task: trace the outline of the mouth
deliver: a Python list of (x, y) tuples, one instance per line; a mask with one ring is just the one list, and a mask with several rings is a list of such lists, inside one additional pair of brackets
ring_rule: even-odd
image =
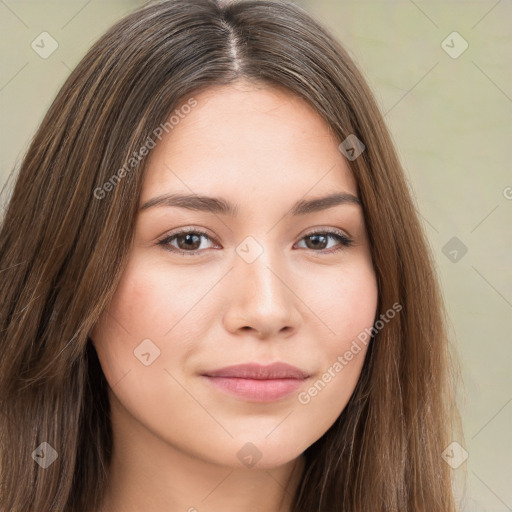
[(275, 363), (267, 366), (254, 363), (231, 366), (206, 372), (202, 375), (215, 389), (247, 401), (258, 402), (270, 402), (284, 398), (300, 388), (309, 377), (309, 373), (294, 366), (284, 363)]

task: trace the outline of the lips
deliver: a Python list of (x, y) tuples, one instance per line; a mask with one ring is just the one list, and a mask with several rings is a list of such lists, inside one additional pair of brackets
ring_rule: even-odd
[(254, 363), (244, 364), (231, 366), (207, 372), (203, 375), (210, 377), (216, 377), (237, 378), (261, 380), (282, 379), (305, 379), (310, 375), (305, 371), (286, 363), (279, 362), (268, 365), (262, 365)]
[(212, 388), (225, 394), (233, 396), (240, 400), (252, 402), (273, 402), (287, 397), (304, 385), (309, 376), (307, 372), (289, 364), (280, 362), (269, 365), (261, 365), (253, 363), (231, 366), (216, 370), (208, 371), (202, 375)]

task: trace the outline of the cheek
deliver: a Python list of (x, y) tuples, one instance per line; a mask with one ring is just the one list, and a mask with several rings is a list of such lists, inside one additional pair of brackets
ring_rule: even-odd
[(378, 299), (378, 288), (375, 274), (371, 261), (367, 258), (360, 258), (352, 261), (342, 268), (333, 268), (332, 272), (322, 273), (304, 272), (305, 277), (309, 274), (310, 278), (302, 278), (302, 285), (300, 291), (318, 320), (323, 326), (321, 327), (324, 340), (325, 354), (332, 350), (342, 350), (347, 342), (366, 328), (372, 326), (375, 318)]
[[(106, 377), (111, 385), (119, 381), (127, 372), (131, 372), (130, 378), (143, 378), (137, 374), (141, 371), (149, 384), (153, 375), (167, 367), (180, 366), (193, 346), (204, 336), (208, 324), (206, 313), (202, 314), (209, 301), (201, 301), (219, 277), (211, 274), (202, 279), (180, 268), (172, 269), (150, 258), (145, 258), (135, 252), (131, 257), (123, 273), (117, 288), (108, 308), (103, 312), (91, 335)], [(149, 351), (151, 364), (146, 368), (140, 358)]]
[(201, 295), (201, 290), (198, 289), (198, 280), (191, 285), (190, 276), (179, 270), (172, 270), (148, 258), (139, 257), (135, 254), (128, 263), (108, 309), (107, 321), (117, 323), (117, 329), (121, 337), (130, 339), (133, 343), (147, 338), (162, 340), (166, 337), (171, 329), (183, 319)]
[(120, 282), (110, 306), (110, 312), (123, 327), (136, 337), (145, 337), (158, 336), (169, 328), (175, 314), (173, 310), (176, 306), (176, 301), (171, 301), (164, 295), (163, 290), (169, 290), (170, 280), (165, 273), (158, 274), (155, 270), (147, 269), (142, 265), (136, 266), (135, 262), (127, 267)]
[(158, 317), (157, 307), (161, 302), (158, 289), (151, 280), (151, 274), (147, 274), (132, 258), (125, 269), (110, 304), (102, 314), (91, 334), (92, 339), (100, 360), (105, 375), (112, 388), (127, 372), (131, 372), (137, 361), (133, 350), (145, 339), (156, 339), (159, 333), (164, 327), (160, 325)]
[(330, 427), (346, 406), (357, 384), (367, 351), (378, 302), (378, 288), (375, 274), (369, 259), (363, 261), (359, 261), (343, 272), (338, 272), (318, 283), (314, 296), (309, 295), (315, 303), (314, 311), (328, 328), (322, 330), (325, 334), (319, 341), (316, 348), (318, 358), (321, 362), (319, 372), (307, 388), (298, 395), (298, 403), (316, 421), (312, 425), (317, 435), (321, 435)]

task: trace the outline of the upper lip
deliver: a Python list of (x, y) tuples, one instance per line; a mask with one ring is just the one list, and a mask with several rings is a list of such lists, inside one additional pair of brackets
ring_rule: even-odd
[(307, 372), (289, 364), (281, 362), (277, 362), (269, 365), (262, 365), (255, 363), (242, 364), (230, 366), (219, 369), (206, 372), (203, 375), (211, 377), (223, 377), (240, 378), (264, 380), (277, 379), (304, 379), (310, 376)]

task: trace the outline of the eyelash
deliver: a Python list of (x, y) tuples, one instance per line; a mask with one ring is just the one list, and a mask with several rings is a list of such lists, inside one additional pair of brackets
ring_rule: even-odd
[[(197, 254), (202, 252), (204, 250), (186, 251), (170, 246), (170, 242), (180, 235), (193, 234), (203, 236), (217, 243), (215, 240), (206, 233), (197, 229), (186, 229), (166, 236), (157, 242), (157, 245), (162, 246), (166, 250), (186, 256), (194, 256)], [(301, 241), (306, 238), (316, 235), (325, 235), (329, 238), (331, 237), (337, 239), (340, 244), (338, 248), (327, 250), (323, 249), (318, 251), (311, 249), (307, 249), (315, 252), (329, 254), (335, 253), (353, 245), (353, 241), (340, 231), (328, 230), (318, 230), (307, 234), (302, 237)]]

